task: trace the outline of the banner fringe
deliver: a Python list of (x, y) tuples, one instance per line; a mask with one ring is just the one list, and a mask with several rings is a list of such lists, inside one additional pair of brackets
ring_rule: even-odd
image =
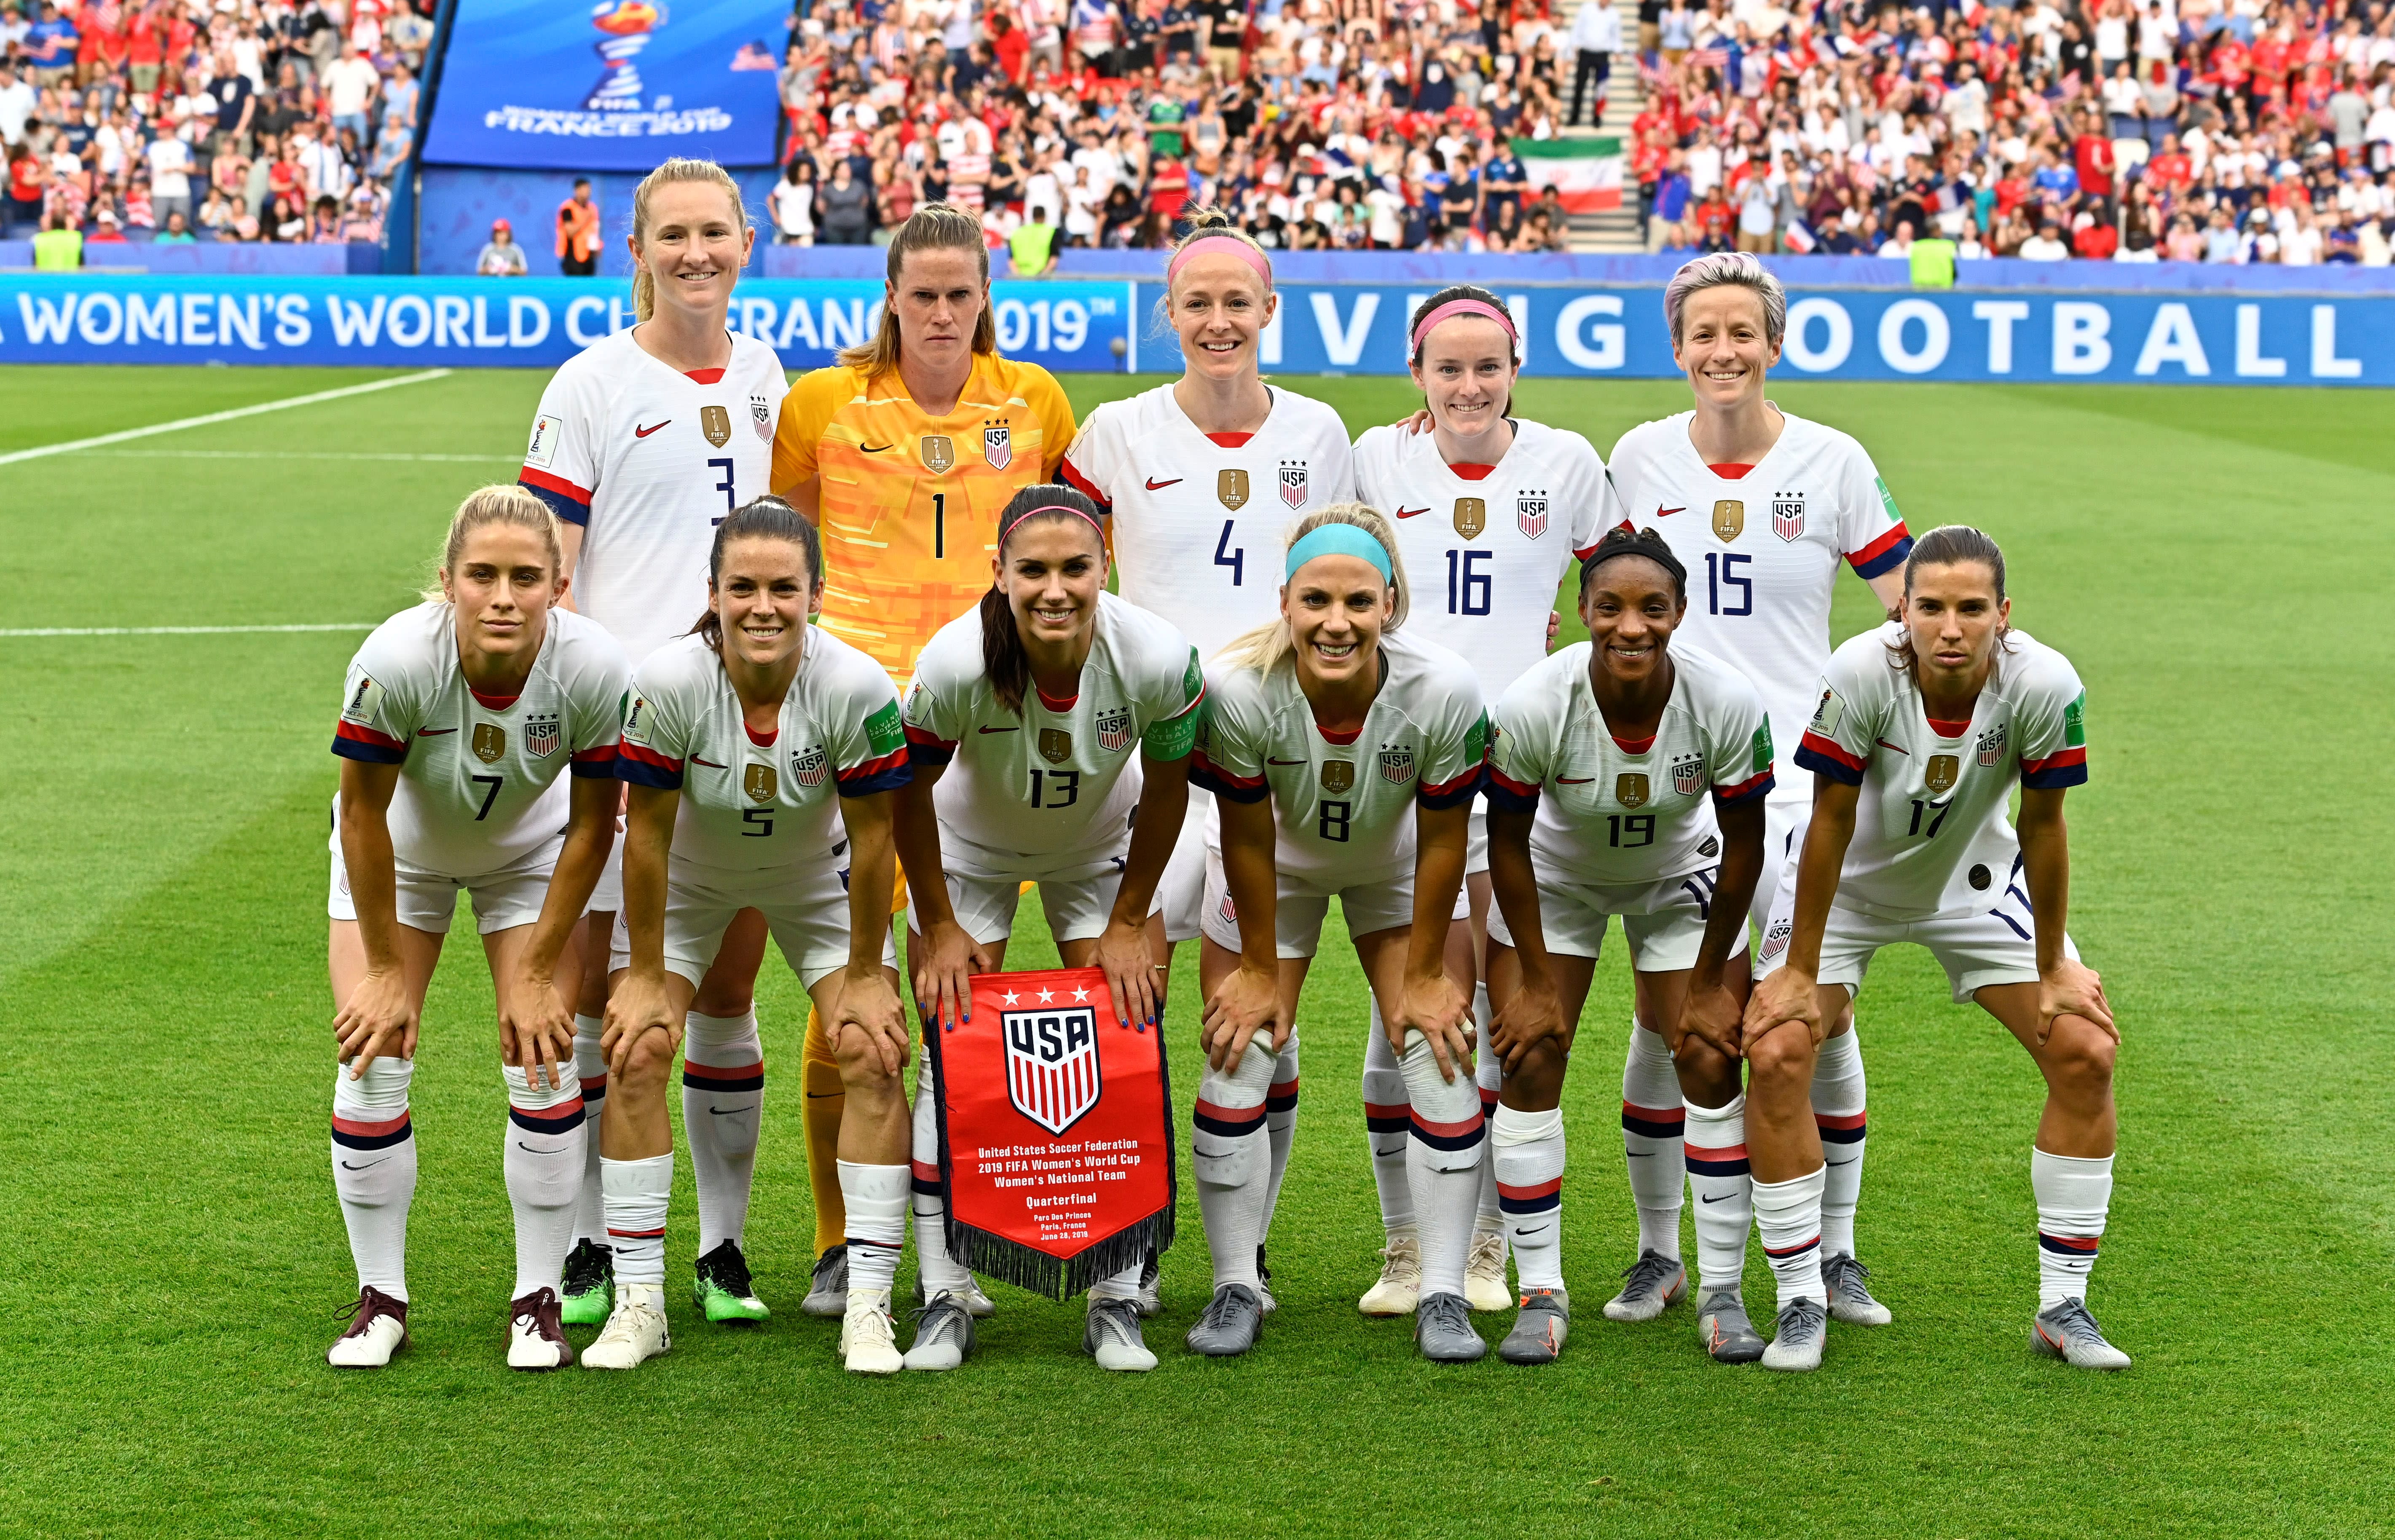
[(1151, 1244), (1161, 1254), (1173, 1241), (1174, 1208), (1168, 1206), (1070, 1257), (1061, 1258), (959, 1220), (951, 1208), (943, 1226), (952, 1258), (972, 1272), (1064, 1302), (1085, 1292), (1095, 1283), (1144, 1261)]

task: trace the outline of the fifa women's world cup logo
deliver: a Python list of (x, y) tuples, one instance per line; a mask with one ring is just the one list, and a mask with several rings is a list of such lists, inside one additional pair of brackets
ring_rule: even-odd
[[(594, 48), (602, 62), (602, 76), (582, 105), (587, 112), (637, 112), (642, 110), (642, 84), (635, 62), (637, 55), (647, 46), (653, 33), (668, 21), (668, 7), (652, 0), (602, 0), (592, 10), (592, 24), (606, 36)], [(669, 104), (662, 101), (655, 104), (660, 110)]]

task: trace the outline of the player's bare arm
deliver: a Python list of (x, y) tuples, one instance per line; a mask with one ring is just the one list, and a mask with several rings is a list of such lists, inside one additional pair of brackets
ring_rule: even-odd
[(375, 1059), (386, 1055), (413, 1060), (420, 1026), (421, 1003), (407, 987), (398, 935), (395, 858), (387, 815), (400, 780), (401, 765), (370, 763), (343, 758), (340, 768), (340, 838), (360, 933), (369, 969), (342, 1004), (333, 1025), (341, 1058), (352, 1080), (362, 1078)]
[(1188, 755), (1164, 761), (1143, 756), (1144, 780), (1124, 871), (1107, 925), (1098, 941), (1093, 961), (1106, 975), (1118, 1021), (1160, 1025), (1164, 1003), (1164, 976), (1150, 945), (1147, 917), (1165, 867), (1171, 855), (1184, 817), (1188, 797)]
[(681, 1045), (683, 1014), (670, 1007), (663, 954), (668, 859), (681, 792), (635, 784), (628, 786), (624, 861), (624, 921), (629, 936), (629, 967), (611, 992), (601, 1045), (613, 1075), (621, 1075), (629, 1065), (635, 1044), (648, 1031), (665, 1032), (670, 1049)]
[(1727, 968), (1732, 953), (1745, 944), (1747, 913), (1764, 862), (1766, 803), (1759, 796), (1714, 805), (1724, 851), (1711, 908), (1676, 1028), (1668, 1036), (1675, 1054), (1684, 1036), (1692, 1032), (1733, 1060), (1742, 1056), (1743, 1006), (1728, 982)]
[(913, 779), (895, 792), (895, 850), (906, 875), (921, 932), (921, 954), (910, 958), (917, 1007), (948, 1031), (971, 1017), (972, 974), (988, 971), (992, 965), (987, 954), (958, 922), (946, 887), (933, 793), (947, 767), (922, 763), (915, 768)]
[(863, 796), (841, 798), (840, 811), (850, 845), (851, 956), (843, 974), (840, 1002), (827, 1029), (836, 1052), (847, 1033), (861, 1033), (871, 1043), (886, 1074), (896, 1075), (906, 1063), (909, 1043), (905, 1010), (889, 970), (882, 964), (883, 942), (895, 880), (893, 825), (896, 793), (880, 792)]
[[(1567, 1042), (1570, 1034), (1565, 1022), (1542, 927), (1536, 876), (1528, 844), (1536, 814), (1492, 806), (1489, 809), (1489, 868), (1493, 895), (1513, 938), (1518, 986), (1500, 999), (1492, 989), (1491, 1050), (1500, 1054), (1505, 1073), (1516, 1073), (1538, 1044), (1553, 1039)], [(1492, 954), (1491, 980), (1497, 973)]]
[(2117, 1043), (2120, 1035), (2097, 973), (2065, 953), (2070, 867), (2067, 827), (2063, 810), (2065, 789), (2021, 789), (2018, 832), (2034, 924), (2039, 975), (2037, 1044), (2044, 1046), (2058, 1016), (2075, 1015), (2092, 1021)]
[(1286, 1043), (1290, 1021), (1281, 1003), (1277, 941), (1276, 821), (1271, 798), (1245, 804), (1218, 797), (1225, 883), (1237, 914), (1241, 946), (1238, 967), (1218, 982), (1206, 1003), (1199, 1043), (1213, 1068), (1226, 1073), (1236, 1070), (1250, 1042), (1262, 1032), (1277, 1049)]
[(556, 987), (553, 976), (605, 865), (615, 837), (622, 783), (611, 778), (578, 777), (572, 780), (569, 819), (565, 837), (536, 922), (512, 978), (499, 992), (499, 1027), (503, 1061), (527, 1069), (541, 1087), (573, 1062), (574, 1010)]
[(1802, 1025), (1818, 1046), (1825, 1029), (1817, 983), (1822, 938), (1854, 830), (1860, 789), (1817, 774), (1812, 810), (1800, 857), (1791, 939), (1785, 965), (1756, 986), (1744, 1017), (1745, 1044), (1750, 1053), (1758, 1038), (1786, 1023)]
[(1471, 804), (1467, 803), (1436, 809), (1418, 805), (1415, 811), (1417, 851), (1413, 915), (1403, 976), (1402, 997), (1384, 1025), (1392, 1048), (1402, 1055), (1409, 1032), (1419, 1032), (1428, 1041), (1444, 1079), (1453, 1082), (1459, 1072), (1470, 1072), (1473, 1043), (1470, 995), (1445, 969), (1447, 933), (1466, 862)]

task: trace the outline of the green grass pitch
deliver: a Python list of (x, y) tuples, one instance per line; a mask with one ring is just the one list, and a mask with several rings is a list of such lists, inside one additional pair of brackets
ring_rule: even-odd
[[(839, 1370), (832, 1324), (799, 1316), (812, 1236), (797, 1097), (801, 995), (776, 963), (760, 989), (774, 1084), (748, 1248), (776, 1319), (761, 1331), (709, 1329), (674, 1295), (675, 1351), (634, 1375), (510, 1375), (501, 1365), (510, 1256), (486, 978), (470, 930), (450, 950), (429, 1003), (415, 1102), (423, 1169), (412, 1223), (413, 1350), (381, 1375), (336, 1375), (321, 1358), (354, 1290), (325, 1161), (330, 1010), (323, 966), (329, 725), (353, 634), (0, 638), (0, 1206), (14, 1238), (0, 1273), (0, 1533), (35, 1534), (1683, 1535), (2385, 1534), (2395, 1427), (2387, 897), (2395, 443), (2384, 394), (2274, 390), (1793, 384), (1778, 399), (1862, 438), (1915, 529), (1966, 520), (2005, 542), (2018, 624), (2071, 654), (2089, 684), (2093, 784), (2073, 796), (2074, 930), (2124, 1025), (2118, 1196), (2092, 1303), (2137, 1367), (2097, 1377), (2031, 1357), (2035, 1260), (2026, 1162), (2040, 1094), (2029, 1060), (1913, 952), (1886, 955), (1860, 1001), (1874, 1133), (1859, 1233), (1895, 1325), (1834, 1331), (1824, 1371), (1796, 1379), (1711, 1365), (1685, 1307), (1635, 1329), (1596, 1315), (1634, 1240), (1615, 1112), (1629, 981), (1618, 954), (1603, 966), (1568, 1092), (1568, 1269), (1582, 1317), (1563, 1362), (1545, 1371), (1423, 1365), (1405, 1325), (1356, 1315), (1379, 1239), (1356, 1089), (1366, 1018), (1353, 956), (1330, 944), (1303, 1009), (1306, 1097), (1272, 1254), (1282, 1310), (1249, 1359), (1202, 1362), (1178, 1348), (1207, 1291), (1206, 1253), (1188, 1181), (1150, 1376), (1105, 1376), (1077, 1352), (1081, 1312), (1008, 1291), (964, 1372), (862, 1383)], [(484, 372), (0, 468), (0, 628), (375, 621), (406, 604), (462, 492), (511, 474), (542, 378)], [(5, 369), (0, 454), (371, 378), (335, 371)], [(1675, 383), (1531, 383), (1518, 406), (1597, 442), (1686, 402)], [(1364, 428), (1412, 404), (1403, 380), (1294, 380)], [(1194, 949), (1184, 949), (1171, 1015), (1183, 1116), (1196, 1081)], [(668, 1277), (687, 1279), (695, 1213), (683, 1166)], [(1863, 585), (1844, 579), (1836, 634), (1870, 621)], [(1070, 380), (1078, 408), (1155, 381)]]

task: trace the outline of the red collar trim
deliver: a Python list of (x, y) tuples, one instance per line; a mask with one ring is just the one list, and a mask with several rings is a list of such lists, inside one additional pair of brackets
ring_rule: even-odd
[(1496, 468), (1494, 465), (1473, 462), (1459, 462), (1449, 465), (1448, 469), (1461, 479), (1475, 482), (1485, 479)]
[(742, 724), (744, 731), (752, 744), (760, 747), (772, 746), (778, 737), (778, 721), (774, 728), (761, 734), (758, 731), (748, 726), (745, 719)]
[(1317, 722), (1316, 726), (1317, 733), (1329, 744), (1338, 746), (1353, 745), (1360, 736), (1362, 729), (1361, 724), (1356, 729), (1343, 733), (1325, 729)]
[(1608, 734), (1624, 753), (1634, 756), (1643, 756), (1651, 750), (1656, 741), (1657, 734), (1651, 734), (1640, 739), (1625, 739), (1617, 734)]
[(1040, 704), (1052, 713), (1064, 713), (1072, 710), (1078, 701), (1078, 690), (1070, 696), (1061, 698), (1053, 697), (1035, 685), (1035, 692)]
[(1944, 721), (1935, 718), (1925, 718), (1940, 738), (1953, 739), (1964, 736), (1969, 730), (1971, 719), (1967, 718), (1958, 721)]
[(705, 386), (719, 384), (726, 371), (722, 368), (684, 371), (687, 377), (695, 383)]
[(1734, 480), (1740, 479), (1754, 468), (1753, 464), (1729, 463), (1708, 464), (1707, 468), (1718, 477)]
[(1209, 432), (1205, 436), (1217, 446), (1227, 449), (1237, 449), (1246, 447), (1253, 436), (1253, 432)]
[(470, 691), (480, 704), (490, 711), (504, 711), (511, 707), (521, 697), (521, 691), (505, 695), (487, 694), (470, 686)]

